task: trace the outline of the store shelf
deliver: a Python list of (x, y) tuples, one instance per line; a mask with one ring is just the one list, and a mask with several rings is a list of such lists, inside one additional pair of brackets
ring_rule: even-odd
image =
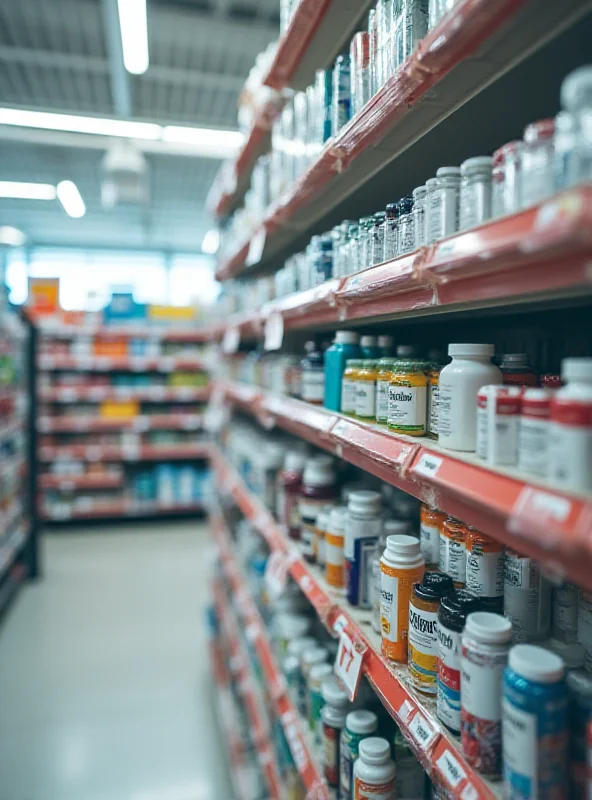
[(2, 541), (5, 537), (10, 536), (16, 524), (20, 519), (23, 513), (23, 506), (20, 498), (15, 497), (11, 501), (8, 507), (0, 511), (0, 541)]
[(540, 205), (517, 214), (493, 221), (473, 230), (452, 236), (432, 246), (381, 264), (340, 280), (334, 279), (309, 290), (298, 292), (265, 304), (257, 313), (228, 318), (216, 331), (218, 338), (229, 328), (238, 328), (242, 339), (263, 338), (266, 318), (279, 313), (282, 317), (285, 330), (318, 326), (441, 313), (447, 311), (496, 305), (508, 306), (553, 298), (579, 297), (592, 292), (592, 276), (589, 266), (592, 255), (592, 186), (586, 185), (557, 195)]
[[(251, 494), (219, 450), (214, 452), (214, 463), (221, 492), (230, 492), (239, 508), (265, 538), (270, 548), (285, 557), (287, 569), (314, 607), (321, 621), (332, 635), (338, 637), (344, 630), (363, 657), (363, 672), (372, 684), (385, 707), (400, 727), (414, 753), (436, 784), (442, 786), (451, 798), (478, 800), (492, 800), (501, 796), (501, 787), (497, 788), (473, 770), (464, 759), (458, 739), (450, 735), (437, 721), (433, 702), (415, 692), (409, 684), (406, 666), (393, 664), (381, 655), (380, 636), (373, 632), (370, 622), (370, 613), (346, 606), (342, 596), (330, 590), (319, 571), (305, 562), (295, 544), (288, 541), (280, 527), (258, 499)], [(241, 608), (249, 603), (232, 550), (221, 526), (215, 526), (215, 533), (237, 602)]]
[(311, 742), (302, 720), (289, 693), (285, 679), (278, 666), (268, 638), (265, 626), (230, 546), (228, 535), (224, 522), (220, 517), (214, 516), (211, 521), (220, 553), (226, 580), (234, 600), (233, 613), (226, 614), (225, 618), (232, 621), (229, 635), (233, 640), (240, 641), (240, 636), (236, 619), (238, 615), (243, 624), (245, 633), (254, 649), (266, 682), (267, 690), (271, 697), (277, 717), (281, 723), (295, 763), (307, 792), (307, 796), (316, 800), (328, 800), (329, 794)]
[(253, 414), (269, 429), (275, 425), (328, 451), (396, 486), (426, 503), (464, 521), (508, 546), (530, 555), (560, 574), (566, 574), (584, 588), (592, 591), (592, 498), (560, 491), (543, 482), (533, 483), (520, 476), (516, 470), (488, 467), (473, 455), (449, 452), (430, 439), (396, 435), (379, 425), (367, 423), (289, 398), (261, 392), (247, 403), (241, 385), (219, 382), (226, 400)]
[(67, 339), (82, 339), (89, 338), (105, 340), (120, 339), (146, 339), (150, 341), (161, 342), (196, 343), (207, 341), (209, 335), (204, 330), (192, 328), (159, 328), (155, 326), (133, 324), (117, 326), (110, 326), (102, 324), (82, 325), (70, 325), (49, 320), (45, 321), (41, 320), (37, 324), (39, 332), (44, 338)]
[(135, 400), (139, 402), (202, 402), (208, 399), (210, 391), (208, 387), (169, 386), (85, 386), (72, 386), (43, 387), (38, 390), (39, 399), (45, 402), (58, 403), (89, 402), (118, 402), (130, 400)]
[(0, 582), (12, 568), (18, 555), (22, 549), (28, 537), (28, 521), (23, 521), (13, 533), (5, 536), (0, 536)]
[[(330, 139), (316, 161), (269, 209), (262, 223), (266, 239), (260, 263), (266, 264), (351, 195), (440, 122), (506, 72), (571, 25), (592, 7), (589, 1), (569, 0), (557, 5), (541, 0), (461, 0), (422, 41), (416, 51), (354, 118), (334, 137)], [(243, 242), (236, 252), (219, 265), (217, 275), (221, 280), (238, 274), (245, 264), (238, 251), (245, 248)]]
[(170, 461), (205, 459), (209, 457), (209, 449), (206, 443), (180, 443), (165, 445), (148, 445), (130, 443), (126, 446), (114, 445), (44, 445), (39, 447), (39, 461), (46, 463), (58, 461), (76, 460), (94, 462), (102, 461), (109, 462)]
[(119, 488), (124, 485), (124, 477), (123, 473), (114, 475), (106, 474), (61, 475), (48, 473), (38, 477), (38, 484), (41, 489), (56, 489), (65, 492), (69, 492), (81, 490), (94, 490)]
[(63, 370), (74, 371), (107, 372), (116, 371), (147, 372), (151, 371), (164, 372), (171, 372), (179, 370), (193, 370), (206, 368), (203, 359), (197, 356), (163, 356), (154, 358), (141, 356), (121, 356), (117, 357), (101, 356), (45, 355), (39, 355), (37, 361), (37, 366), (40, 371), (54, 371)]
[(46, 521), (61, 521), (82, 519), (103, 518), (108, 519), (126, 517), (148, 517), (158, 515), (184, 515), (204, 512), (204, 505), (200, 503), (189, 503), (185, 504), (175, 503), (143, 502), (131, 500), (95, 501), (81, 503), (73, 507), (68, 504), (61, 504), (49, 507), (41, 505), (40, 519)]
[(192, 414), (167, 413), (165, 414), (146, 414), (128, 418), (106, 417), (97, 417), (85, 415), (66, 415), (57, 417), (45, 416), (40, 417), (37, 422), (38, 431), (44, 433), (55, 433), (121, 431), (145, 432), (149, 430), (199, 430), (202, 425), (202, 414)]

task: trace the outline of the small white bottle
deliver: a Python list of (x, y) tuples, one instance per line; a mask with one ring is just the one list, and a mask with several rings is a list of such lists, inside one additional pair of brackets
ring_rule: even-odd
[(432, 211), (430, 217), (431, 232), (430, 237), (430, 242), (434, 242), (451, 235), (459, 230), (459, 211), (461, 171), (459, 167), (442, 167), (437, 170), (437, 185), (433, 196)]
[(450, 344), (447, 353), (452, 357), (453, 361), (442, 369), (439, 380), (439, 442), (442, 446), (452, 450), (471, 452), (476, 450), (477, 397), (480, 387), (489, 384), (503, 384), (503, 377), (500, 369), (490, 362), (494, 352), (494, 346), (490, 344)]
[(479, 156), (465, 160), (461, 166), (460, 215), (459, 230), (464, 231), (480, 225), (491, 218), (492, 212), (492, 158), (488, 156)]
[(354, 785), (353, 798), (364, 798), (368, 800), (395, 800), (395, 784), (396, 769), (395, 764), (390, 757), (390, 746), (388, 740), (378, 737), (368, 737), (359, 743), (359, 756), (354, 765)]
[(518, 464), (519, 470), (525, 474), (540, 477), (546, 477), (549, 464), (550, 412), (551, 392), (544, 388), (528, 388), (523, 391), (519, 429)]
[(569, 358), (562, 361), (562, 378), (566, 385), (557, 391), (551, 401), (551, 437), (550, 480), (559, 487), (583, 492), (592, 490), (592, 358)]

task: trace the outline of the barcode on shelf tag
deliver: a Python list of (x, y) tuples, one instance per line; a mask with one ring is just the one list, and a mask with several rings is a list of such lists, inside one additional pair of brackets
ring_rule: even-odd
[(282, 594), (286, 587), (288, 575), (289, 565), (287, 558), (280, 551), (273, 551), (270, 555), (267, 561), (264, 577), (265, 583), (268, 591), (273, 598), (277, 598)]
[(422, 714), (417, 712), (409, 724), (409, 730), (412, 736), (422, 749), (428, 749), (430, 745), (435, 739), (437, 735), (437, 731), (429, 724)]
[(341, 631), (338, 650), (334, 666), (334, 672), (343, 684), (347, 691), (351, 701), (355, 700), (362, 672), (363, 660), (363, 654), (357, 650), (352, 640), (346, 631)]
[(237, 352), (240, 344), (240, 329), (237, 327), (230, 327), (225, 330), (222, 342), (222, 351), (226, 354), (233, 354)]
[(398, 711), (398, 715), (400, 719), (405, 724), (414, 709), (414, 707), (408, 699), (405, 699), (401, 705)]
[(413, 469), (413, 471), (427, 477), (435, 477), (444, 461), (443, 459), (431, 453), (424, 453), (417, 464)]
[(344, 631), (348, 624), (348, 620), (346, 616), (341, 613), (336, 619), (333, 625), (333, 632), (339, 635)]
[(442, 775), (450, 787), (456, 789), (462, 781), (466, 780), (467, 775), (458, 761), (449, 750), (444, 750), (441, 756), (437, 759), (436, 764)]
[(479, 800), (479, 792), (472, 784), (468, 784), (463, 789), (460, 796), (460, 800)]
[(283, 316), (278, 312), (272, 312), (272, 313), (265, 322), (264, 335), (264, 349), (268, 351), (280, 350), (283, 341), (284, 327)]
[(245, 261), (245, 266), (249, 267), (258, 264), (262, 256), (266, 239), (266, 232), (264, 227), (260, 227), (250, 239), (248, 251)]

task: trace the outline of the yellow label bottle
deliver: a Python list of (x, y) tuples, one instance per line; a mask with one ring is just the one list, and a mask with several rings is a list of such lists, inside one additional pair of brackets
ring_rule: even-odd
[(362, 362), (358, 359), (347, 359), (345, 368), (342, 379), (341, 406), (341, 413), (354, 416), (356, 408), (356, 386), (358, 370)]
[(381, 359), (377, 363), (376, 394), (376, 403), (375, 414), (376, 422), (382, 424), (386, 425), (388, 421), (388, 404), (390, 379), (392, 375), (394, 366), (396, 362), (395, 359), (386, 357)]
[(377, 360), (365, 359), (360, 362), (360, 367), (357, 371), (356, 382), (355, 415), (361, 419), (374, 421), (376, 417), (376, 383), (378, 375), (377, 368)]
[(398, 361), (394, 366), (389, 385), (388, 424), (389, 430), (414, 436), (423, 436), (426, 432), (427, 395), (427, 378), (421, 363), (413, 361)]
[(382, 634), (382, 653), (392, 661), (406, 663), (408, 655), (409, 606), (413, 585), (422, 580), (425, 570), (425, 563), (420, 551), (420, 542), (415, 537), (404, 535), (387, 536), (386, 548), (381, 559), (380, 591), (381, 595), (380, 617)]

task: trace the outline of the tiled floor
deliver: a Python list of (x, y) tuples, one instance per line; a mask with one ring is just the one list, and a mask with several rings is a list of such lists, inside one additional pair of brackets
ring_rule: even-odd
[(208, 534), (200, 523), (166, 523), (120, 528), (114, 525), (47, 534), (44, 539), (44, 579), (22, 590), (0, 626), (0, 800), (224, 800), (233, 797), (226, 773), (226, 753), (215, 723), (203, 608), (208, 600)]

